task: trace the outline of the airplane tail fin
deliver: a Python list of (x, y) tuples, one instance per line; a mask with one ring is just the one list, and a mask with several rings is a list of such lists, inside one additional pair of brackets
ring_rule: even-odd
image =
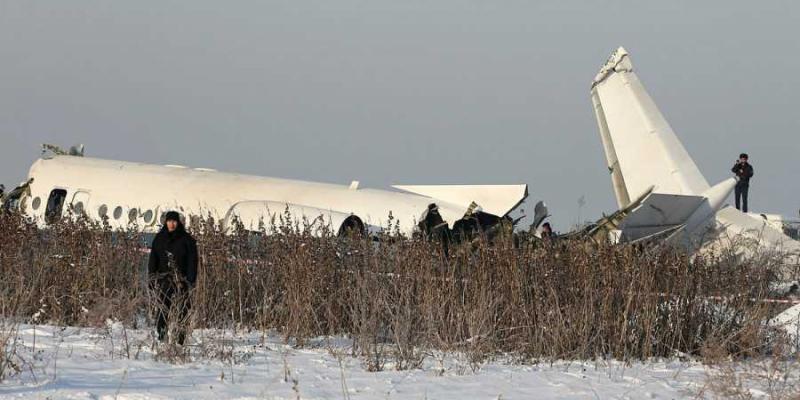
[(629, 56), (621, 46), (612, 55), (594, 79), (591, 89), (591, 97), (617, 201), (620, 208), (627, 206), (632, 198), (639, 196), (653, 185), (655, 193), (674, 194), (692, 196), (699, 195), (709, 189), (709, 185), (637, 77)]
[(717, 211), (721, 209), (736, 182), (731, 178), (712, 187), (708, 183), (636, 75), (629, 54), (621, 46), (611, 56), (595, 77), (591, 87), (591, 97), (615, 194), (620, 209), (629, 209), (620, 227), (623, 237), (629, 240), (635, 240), (665, 231), (679, 229), (691, 234), (699, 232), (713, 220)]
[(611, 217), (605, 218), (598, 232), (603, 233), (611, 227), (619, 229), (622, 238), (632, 241), (674, 231), (688, 233), (689, 245), (706, 240), (706, 232), (723, 231), (732, 237), (748, 235), (758, 240), (760, 247), (780, 249), (794, 255), (791, 260), (800, 260), (800, 242), (791, 239), (779, 230), (724, 204), (735, 186), (735, 181), (732, 177), (711, 188), (636, 75), (628, 53), (621, 46), (611, 56), (593, 80), (590, 92), (614, 190), (620, 210)]

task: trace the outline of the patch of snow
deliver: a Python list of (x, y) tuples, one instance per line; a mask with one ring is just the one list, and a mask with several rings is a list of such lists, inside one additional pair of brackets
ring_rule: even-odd
[(787, 333), (795, 349), (800, 349), (800, 304), (796, 304), (778, 315), (772, 319), (772, 324), (785, 330)]
[[(484, 364), (474, 372), (463, 356), (442, 354), (430, 358), (421, 369), (398, 371), (367, 372), (361, 359), (350, 356), (351, 341), (341, 337), (315, 339), (307, 348), (296, 348), (283, 342), (279, 335), (262, 333), (236, 334), (230, 331), (195, 330), (189, 342), (190, 361), (173, 363), (157, 360), (158, 348), (150, 331), (127, 329), (117, 322), (109, 321), (105, 329), (45, 326), (19, 326), (17, 352), (27, 364), (20, 375), (11, 377), (0, 386), (0, 398), (119, 399), (202, 399), (230, 398), (235, 399), (332, 399), (523, 399), (542, 398), (565, 399), (663, 399), (692, 398), (702, 386), (707, 374), (706, 367), (696, 362), (658, 361), (628, 365), (621, 362), (563, 362), (521, 365), (497, 361)], [(224, 355), (216, 359), (208, 354)]]

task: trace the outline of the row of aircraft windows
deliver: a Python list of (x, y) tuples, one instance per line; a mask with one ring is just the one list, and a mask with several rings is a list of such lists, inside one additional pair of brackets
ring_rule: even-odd
[[(57, 220), (61, 213), (66, 195), (66, 191), (61, 189), (56, 189), (51, 192), (45, 215), (47, 223)], [(155, 213), (153, 210), (147, 210), (140, 214), (139, 209), (133, 208), (128, 211), (128, 218), (129, 222), (135, 222), (140, 215), (146, 224), (150, 224), (154, 221)], [(100, 218), (107, 218), (109, 210), (107, 204), (102, 204), (97, 208), (97, 213)], [(81, 200), (72, 205), (72, 211), (78, 214), (85, 213), (84, 204)], [(116, 206), (112, 213), (113, 220), (119, 220), (122, 216), (124, 211), (122, 206)], [(42, 199), (38, 196), (32, 199), (31, 206), (33, 210), (38, 210), (42, 204)], [(163, 225), (165, 216), (165, 212), (161, 212), (159, 220)]]

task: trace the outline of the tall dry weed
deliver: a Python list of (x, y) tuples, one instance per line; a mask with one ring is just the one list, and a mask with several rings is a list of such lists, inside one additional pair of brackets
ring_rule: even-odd
[[(418, 367), (429, 354), (438, 351), (462, 351), (474, 365), (502, 353), (522, 360), (611, 358), (633, 360), (680, 355), (701, 355), (712, 346), (726, 356), (746, 356), (770, 353), (774, 332), (763, 320), (777, 311), (776, 305), (759, 302), (769, 296), (776, 279), (773, 259), (718, 256), (690, 257), (680, 250), (664, 246), (652, 247), (597, 245), (578, 240), (547, 242), (516, 240), (507, 234), (444, 246), (421, 237), (338, 235), (314, 221), (292, 219), (290, 215), (279, 215), (256, 233), (239, 228), (225, 233), (212, 218), (199, 219), (189, 226), (198, 243), (201, 259), (197, 284), (192, 292), (190, 320), (193, 327), (250, 330), (276, 330), (299, 346), (320, 335), (347, 335), (353, 338), (355, 353), (363, 357), (369, 369)], [(39, 229), (16, 213), (0, 213), (0, 310), (3, 320), (97, 326), (110, 318), (131, 327), (148, 320), (148, 307), (154, 302), (146, 284), (146, 247), (149, 238), (132, 228), (121, 233), (82, 219), (67, 218), (46, 229)]]

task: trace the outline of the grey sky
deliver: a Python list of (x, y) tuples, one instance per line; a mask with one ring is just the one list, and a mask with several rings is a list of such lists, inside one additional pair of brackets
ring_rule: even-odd
[(88, 155), (105, 158), (187, 165), (262, 175), (342, 183), (357, 179), (365, 186), (382, 188), (392, 183), (530, 183), (532, 199), (545, 199), (553, 212), (555, 225), (563, 230), (578, 218), (577, 198), (586, 195), (585, 219), (616, 208), (588, 93), (590, 81), (612, 50), (621, 44), (631, 52), (639, 76), (711, 183), (725, 179), (738, 152), (749, 151), (756, 173), (751, 186), (751, 208), (796, 216), (800, 203), (797, 180), (800, 145), (800, 27), (800, 3), (792, 2), (580, 2), (484, 2), (450, 1), (192, 2), (41, 2), (0, 0), (0, 179), (8, 188), (24, 178), (42, 143), (86, 144)]

